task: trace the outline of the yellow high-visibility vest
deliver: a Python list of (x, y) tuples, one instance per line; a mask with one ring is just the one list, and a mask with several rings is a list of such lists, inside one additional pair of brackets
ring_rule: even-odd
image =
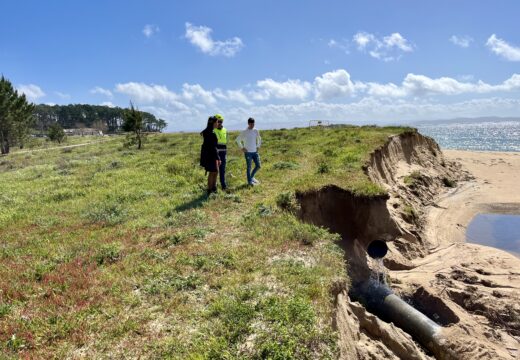
[(213, 130), (216, 135), (218, 140), (218, 144), (221, 145), (226, 145), (227, 143), (227, 131), (225, 128), (219, 129), (217, 128)]

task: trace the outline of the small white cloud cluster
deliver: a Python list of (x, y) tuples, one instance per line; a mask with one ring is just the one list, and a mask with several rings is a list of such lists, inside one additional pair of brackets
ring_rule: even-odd
[(487, 40), (486, 45), (492, 52), (501, 57), (507, 60), (512, 61), (520, 61), (520, 48), (515, 46), (511, 45), (504, 40), (499, 38), (493, 33)]
[(146, 38), (150, 38), (155, 34), (159, 32), (160, 32), (160, 28), (156, 25), (150, 24), (146, 24), (148, 25), (145, 25), (142, 31), (142, 32)]
[(92, 94), (98, 94), (106, 96), (110, 98), (114, 97), (113, 96), (112, 92), (110, 90), (102, 88), (102, 87), (97, 86), (89, 91)]
[(404, 38), (401, 34), (396, 32), (382, 38), (378, 38), (373, 34), (365, 32), (358, 32), (353, 37), (353, 42), (356, 44), (359, 51), (367, 51), (371, 57), (385, 61), (391, 61), (399, 59), (403, 52), (412, 52), (414, 48), (407, 39)]
[(449, 40), (451, 42), (455, 45), (456, 45), (463, 48), (468, 48), (473, 40), (474, 39), (469, 36), (465, 35), (464, 36), (452, 35)]
[(17, 86), (17, 90), (21, 93), (25, 94), (28, 100), (33, 101), (35, 101), (47, 95), (45, 93), (39, 86), (32, 84), (28, 84), (26, 85), (21, 85)]
[(216, 56), (220, 55), (228, 57), (232, 57), (244, 47), (243, 43), (240, 38), (236, 37), (223, 41), (213, 40), (211, 35), (212, 29), (205, 26), (195, 26), (190, 23), (186, 23), (185, 26), (186, 27), (185, 38), (189, 40), (191, 44), (198, 48), (198, 49), (204, 53), (212, 56)]

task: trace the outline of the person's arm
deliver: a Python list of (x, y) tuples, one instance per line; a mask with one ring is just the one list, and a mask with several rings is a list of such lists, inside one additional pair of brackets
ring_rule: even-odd
[(245, 147), (244, 140), (244, 132), (241, 132), (238, 137), (237, 136), (236, 142), (241, 150), (244, 152), (246, 151), (244, 145)]
[(257, 144), (257, 148), (260, 148), (262, 143), (260, 133), (257, 129), (257, 139), (256, 137)]

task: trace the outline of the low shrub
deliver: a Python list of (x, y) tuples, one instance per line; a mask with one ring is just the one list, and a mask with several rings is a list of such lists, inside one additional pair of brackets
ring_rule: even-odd
[(295, 192), (291, 192), (287, 191), (279, 194), (276, 198), (276, 202), (277, 206), (284, 210), (294, 213), (297, 212), (300, 208), (300, 206), (298, 202), (294, 193)]
[(97, 251), (94, 258), (97, 264), (99, 265), (115, 263), (122, 258), (122, 247), (120, 243), (114, 242), (115, 243), (106, 244), (102, 245)]
[(103, 202), (95, 205), (91, 208), (87, 210), (83, 213), (83, 217), (92, 223), (102, 223), (110, 225), (115, 225), (123, 222), (126, 220), (128, 213), (126, 209), (120, 204), (115, 202)]

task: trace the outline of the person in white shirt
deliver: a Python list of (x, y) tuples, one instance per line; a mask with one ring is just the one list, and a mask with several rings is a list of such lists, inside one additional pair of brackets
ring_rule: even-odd
[[(247, 177), (247, 181), (249, 185), (258, 185), (259, 181), (255, 179), (255, 175), (261, 167), (260, 159), (258, 151), (261, 145), (261, 138), (258, 130), (254, 128), (255, 124), (255, 120), (252, 118), (248, 118), (248, 127), (243, 131), (239, 135), (236, 140), (237, 144), (242, 150), (245, 156), (247, 169), (246, 173)], [(251, 164), (253, 160), (255, 164), (254, 168), (251, 172)]]

